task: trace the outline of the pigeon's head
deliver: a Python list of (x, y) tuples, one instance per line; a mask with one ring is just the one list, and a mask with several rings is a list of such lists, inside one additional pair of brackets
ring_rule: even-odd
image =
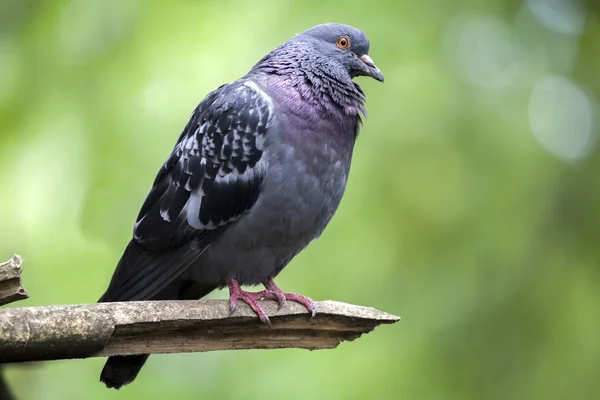
[(385, 77), (368, 55), (370, 44), (369, 40), (363, 32), (350, 26), (341, 24), (329, 23), (315, 26), (296, 36), (295, 40), (303, 40), (310, 41), (321, 55), (327, 57), (331, 61), (342, 66), (352, 79), (357, 76), (369, 76), (383, 83)]

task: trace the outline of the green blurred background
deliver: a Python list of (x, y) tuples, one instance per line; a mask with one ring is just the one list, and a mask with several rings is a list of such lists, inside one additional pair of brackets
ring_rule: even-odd
[(242, 75), (267, 52), (295, 34), (321, 22), (343, 22), (363, 29), (371, 39), (371, 55), (387, 78), (385, 84), (359, 79), (368, 96), (368, 115), (357, 144), (348, 189), (338, 213), (321, 239), (297, 257), (278, 279), (280, 286), (321, 300), (331, 299), (375, 307), (402, 316), (402, 321), (333, 350), (312, 352), (301, 350), (248, 351), (152, 356), (135, 383), (116, 392), (97, 382), (104, 358), (5, 367), (7, 378), (19, 399), (568, 399), (590, 399), (600, 395), (600, 212), (598, 128), (600, 79), (600, 31), (598, 2), (559, 0), (288, 1), (1, 0), (0, 13), (0, 260), (19, 252), (25, 259), (24, 281), (32, 297), (17, 306), (94, 302), (101, 295), (131, 234), (133, 222), (154, 177), (197, 103), (211, 90)]

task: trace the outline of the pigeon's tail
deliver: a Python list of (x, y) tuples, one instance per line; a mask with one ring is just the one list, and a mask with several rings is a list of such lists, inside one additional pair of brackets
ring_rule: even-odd
[[(131, 240), (119, 262), (108, 289), (98, 302), (165, 300), (180, 300), (198, 299), (208, 294), (218, 287), (213, 284), (202, 284), (182, 280), (179, 275), (197, 259), (197, 255), (180, 249), (167, 252), (157, 252), (144, 248)], [(100, 381), (106, 384), (108, 388), (118, 389), (134, 380), (148, 358), (147, 353), (138, 355), (118, 356), (109, 357), (100, 375)], [(166, 284), (156, 284), (162, 279), (168, 280)], [(168, 275), (162, 271), (169, 271)]]
[(115, 356), (109, 357), (100, 375), (100, 381), (104, 383), (109, 388), (113, 388), (117, 389), (133, 381), (136, 377), (149, 356), (147, 355), (133, 355), (131, 356)]

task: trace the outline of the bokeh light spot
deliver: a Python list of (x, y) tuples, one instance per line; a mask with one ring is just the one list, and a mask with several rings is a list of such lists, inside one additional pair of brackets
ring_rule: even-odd
[(548, 152), (562, 160), (571, 161), (584, 157), (590, 150), (593, 137), (594, 108), (590, 99), (585, 92), (564, 77), (560, 76), (545, 76), (535, 84), (529, 102), (529, 119), (533, 135)]

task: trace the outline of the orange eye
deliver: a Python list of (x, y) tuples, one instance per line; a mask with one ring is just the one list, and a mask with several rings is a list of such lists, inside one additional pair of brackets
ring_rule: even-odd
[(347, 36), (341, 36), (337, 41), (336, 43), (339, 48), (341, 49), (345, 49), (349, 47), (350, 45), (350, 38)]

